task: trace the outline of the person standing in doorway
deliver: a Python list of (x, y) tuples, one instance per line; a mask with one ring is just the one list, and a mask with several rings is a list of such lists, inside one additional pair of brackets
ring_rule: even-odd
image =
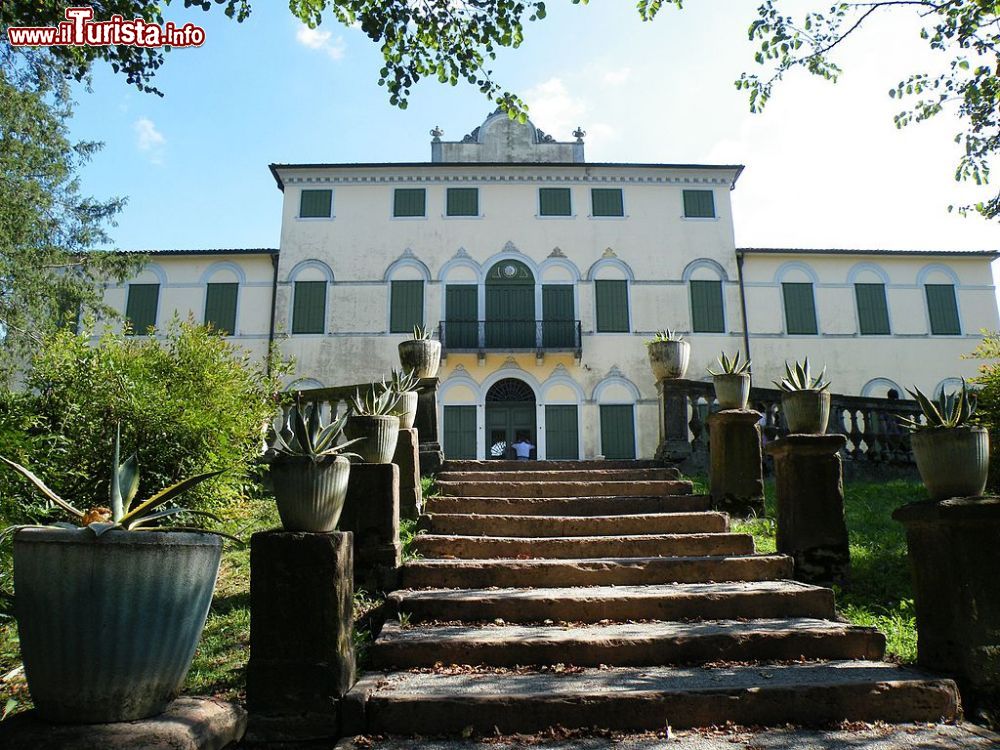
[(530, 460), (532, 451), (534, 450), (534, 446), (531, 442), (528, 434), (523, 432), (518, 434), (517, 439), (511, 446), (515, 452), (517, 460)]

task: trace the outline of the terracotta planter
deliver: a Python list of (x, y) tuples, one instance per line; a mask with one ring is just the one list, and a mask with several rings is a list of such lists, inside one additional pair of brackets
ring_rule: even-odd
[(208, 613), (219, 567), (222, 545), (220, 536), (199, 533), (111, 530), (99, 537), (87, 529), (43, 528), (17, 531), (14, 542), (15, 607), (22, 655), (30, 693), (40, 719), (62, 723), (98, 723), (136, 720), (158, 714), (180, 693)]
[(400, 426), (400, 419), (395, 416), (371, 416), (351, 415), (347, 420), (344, 431), (346, 437), (351, 440), (358, 438), (365, 439), (351, 447), (352, 451), (360, 455), (365, 463), (382, 464), (391, 463), (395, 452)]
[(400, 398), (396, 408), (400, 421), (400, 429), (409, 429), (413, 427), (416, 415), (418, 400), (418, 393), (415, 391), (406, 391), (399, 394)]
[(323, 533), (335, 530), (343, 509), (347, 491), (351, 463), (345, 457), (332, 457), (316, 463), (309, 457), (281, 458), (271, 465), (270, 477), (282, 526), (285, 530)]
[(782, 409), (788, 429), (791, 434), (825, 434), (829, 420), (831, 397), (829, 391), (797, 391), (793, 392), (783, 392), (781, 396)]
[(658, 341), (647, 344), (649, 360), (656, 381), (667, 379), (679, 379), (684, 377), (688, 369), (690, 350), (690, 344), (685, 341)]
[(712, 375), (716, 396), (721, 409), (746, 409), (748, 404), (750, 389), (750, 375), (746, 373)]
[(401, 365), (404, 370), (412, 370), (416, 378), (432, 378), (436, 376), (440, 365), (441, 351), (441, 342), (431, 340), (408, 340), (401, 342), (398, 346), (398, 352)]
[(932, 500), (939, 500), (955, 497), (981, 496), (985, 490), (989, 465), (989, 438), (987, 430), (982, 427), (961, 427), (957, 428), (936, 428), (917, 431), (911, 435), (911, 444), (921, 478)]

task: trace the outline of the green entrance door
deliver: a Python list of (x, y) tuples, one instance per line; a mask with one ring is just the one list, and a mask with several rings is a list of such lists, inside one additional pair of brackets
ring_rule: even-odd
[(536, 347), (535, 303), (535, 280), (529, 268), (523, 263), (514, 260), (500, 261), (491, 268), (486, 277), (486, 346), (490, 349), (528, 349)]
[(485, 406), (486, 418), (486, 459), (504, 459), (515, 458), (511, 445), (521, 437), (526, 437), (533, 445), (537, 445), (536, 428), (536, 407), (534, 394), (531, 388), (522, 381), (511, 378), (498, 381), (487, 393)]

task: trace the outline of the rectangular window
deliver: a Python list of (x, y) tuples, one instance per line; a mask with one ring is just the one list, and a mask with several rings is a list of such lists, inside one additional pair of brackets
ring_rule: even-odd
[(539, 188), (539, 215), (544, 216), (571, 216), (571, 196), (569, 188)]
[(714, 192), (710, 190), (683, 190), (684, 214), (685, 218), (715, 218)]
[(594, 282), (596, 314), (596, 332), (629, 332), (628, 292), (626, 280), (598, 280)]
[(478, 290), (475, 284), (448, 284), (445, 291), (446, 303), (445, 347), (458, 349), (474, 349), (479, 347), (478, 302)]
[(697, 332), (708, 332), (721, 333), (725, 332), (725, 326), (722, 282), (713, 280), (691, 280), (690, 285), (692, 320), (692, 331)]
[(542, 333), (543, 347), (550, 348), (568, 348), (576, 345), (576, 330), (574, 292), (574, 286), (570, 284), (547, 284), (542, 286), (543, 329)]
[(131, 328), (131, 335), (147, 335), (150, 329), (156, 326), (158, 304), (159, 284), (128, 284), (126, 311), (126, 320)]
[(550, 460), (579, 460), (578, 408), (574, 405), (545, 405), (545, 414), (546, 458)]
[(634, 459), (636, 455), (635, 450), (634, 406), (630, 404), (624, 405), (600, 405), (601, 451), (606, 459)]
[(818, 331), (814, 297), (812, 283), (783, 283), (782, 286), (785, 310), (786, 328), (787, 334), (797, 334), (816, 335)]
[(424, 188), (397, 188), (394, 192), (394, 198), (393, 217), (425, 217), (425, 204), (426, 192)]
[(856, 283), (855, 292), (859, 323), (859, 331), (861, 335), (890, 335), (890, 325), (886, 298), (885, 285), (880, 283)]
[(236, 318), (238, 287), (238, 283), (209, 283), (207, 287), (204, 324), (211, 326), (217, 331), (225, 335), (233, 335), (236, 328)]
[(443, 451), (447, 459), (475, 459), (477, 450), (476, 429), (476, 406), (472, 405), (455, 406), (445, 405), (443, 409)]
[(925, 284), (925, 291), (930, 320), (931, 334), (936, 335), (961, 335), (960, 321), (954, 285), (950, 284)]
[(468, 216), (475, 217), (479, 216), (478, 188), (448, 188), (446, 195), (446, 216)]
[(390, 317), (390, 333), (410, 333), (416, 325), (422, 326), (424, 321), (424, 282), (420, 280), (402, 280), (391, 282)]
[(592, 215), (596, 217), (624, 217), (623, 197), (623, 193), (622, 189), (595, 188), (591, 190), (592, 200)]
[(326, 290), (327, 281), (297, 281), (294, 286), (292, 334), (320, 334), (325, 333)]
[(330, 218), (332, 215), (332, 190), (303, 189), (301, 192), (299, 218)]

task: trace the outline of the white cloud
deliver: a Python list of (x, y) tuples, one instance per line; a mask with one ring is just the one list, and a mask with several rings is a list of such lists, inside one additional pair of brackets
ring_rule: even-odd
[(605, 84), (611, 86), (618, 86), (624, 84), (631, 77), (631, 68), (624, 67), (619, 69), (606, 71), (601, 77), (601, 81)]
[(136, 145), (139, 150), (147, 154), (151, 162), (155, 164), (162, 164), (163, 148), (165, 144), (165, 138), (152, 120), (147, 117), (139, 117), (132, 126), (136, 135)]
[(346, 50), (346, 45), (342, 36), (332, 38), (332, 32), (322, 30), (318, 28), (313, 29), (301, 24), (296, 34), (296, 38), (299, 43), (311, 49), (323, 51), (333, 60), (339, 60), (343, 58)]
[(592, 109), (590, 101), (586, 98), (573, 95), (561, 78), (553, 77), (536, 85), (527, 91), (524, 97), (529, 107), (531, 121), (538, 127), (560, 141), (573, 140), (571, 133), (578, 127), (583, 127), (587, 134), (585, 140), (588, 147), (614, 140), (617, 135), (617, 128), (606, 122), (593, 122), (588, 118)]

